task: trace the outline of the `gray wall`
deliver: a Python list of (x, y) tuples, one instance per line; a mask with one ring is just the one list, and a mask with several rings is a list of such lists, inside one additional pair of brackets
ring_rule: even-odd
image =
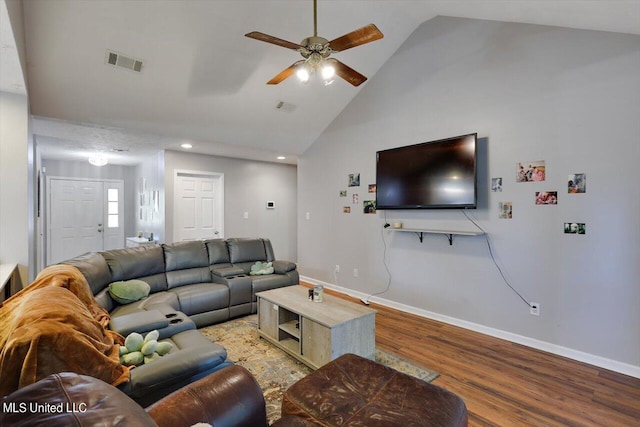
[[(143, 162), (136, 166), (135, 171), (135, 192), (134, 203), (135, 233), (127, 235), (133, 236), (140, 232), (147, 238), (153, 232), (154, 240), (160, 243), (165, 243), (165, 226), (164, 215), (165, 209), (164, 186), (164, 151), (160, 151), (155, 157), (150, 157), (147, 161)], [(141, 201), (140, 196), (142, 179), (145, 183), (144, 198), (143, 197), (144, 205), (140, 205)], [(153, 198), (154, 191), (157, 191), (158, 197), (158, 210), (156, 210)], [(139, 211), (142, 207), (142, 213)]]
[[(224, 174), (224, 182), (225, 208), (224, 215), (225, 237), (262, 237), (271, 239), (277, 259), (297, 260), (296, 244), (297, 238), (296, 216), (297, 204), (296, 197), (297, 187), (296, 178), (297, 170), (296, 166), (205, 155), (165, 151), (165, 196), (167, 201), (165, 216), (165, 232), (166, 240), (170, 240), (173, 235), (173, 223), (174, 217), (173, 206), (175, 170), (185, 170), (203, 172), (215, 172)], [(265, 205), (267, 200), (275, 201), (276, 209), (268, 210)], [(243, 219), (244, 212), (248, 212), (249, 219)]]
[[(584, 31), (539, 26), (439, 17), (420, 26), (298, 162), (298, 257), (300, 273), (312, 280), (340, 287), (358, 296), (386, 290), (389, 277), (382, 260), (386, 244), (386, 260), (391, 276), (390, 289), (378, 297), (388, 304), (640, 376), (640, 220), (640, 189), (636, 175), (640, 154), (640, 36)], [(362, 201), (370, 199), (366, 185), (375, 182), (375, 151), (474, 132), (481, 137), (479, 172), (480, 207), (469, 214), (488, 232), (498, 262), (512, 285), (529, 301), (541, 303), (541, 316), (530, 316), (528, 305), (506, 286), (492, 262), (484, 237), (458, 237), (452, 246), (440, 235), (428, 236), (422, 245), (414, 234), (383, 231), (384, 214), (362, 215)], [(388, 222), (403, 221), (406, 227), (475, 229), (460, 210), (386, 211)], [(546, 160), (547, 180), (541, 183), (515, 183), (516, 162)], [(587, 194), (567, 195), (567, 178), (572, 173), (587, 173)], [(558, 206), (534, 206), (534, 191), (558, 191)], [(563, 222), (586, 222), (586, 235), (563, 234)], [(498, 219), (498, 204), (502, 201), (513, 202), (513, 220)], [(500, 194), (489, 191), (490, 177), (503, 177), (504, 189)], [(361, 172), (361, 187), (347, 188), (347, 174)], [(359, 192), (359, 203), (354, 206), (350, 197)], [(348, 198), (339, 198), (339, 191), (348, 189)], [(352, 206), (351, 214), (342, 213), (342, 206)], [(335, 264), (341, 265), (340, 273), (334, 274)], [(353, 268), (359, 269), (359, 277), (353, 277)]]

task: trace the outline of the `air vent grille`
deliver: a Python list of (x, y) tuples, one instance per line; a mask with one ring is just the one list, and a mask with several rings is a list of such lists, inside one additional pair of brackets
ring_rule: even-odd
[(142, 60), (136, 59), (131, 57), (111, 50), (107, 50), (105, 57), (105, 63), (109, 65), (120, 67), (126, 69), (137, 72), (141, 72), (143, 64)]
[(296, 105), (284, 101), (280, 101), (276, 104), (275, 109), (278, 110), (285, 112), (291, 112), (295, 111), (296, 107)]

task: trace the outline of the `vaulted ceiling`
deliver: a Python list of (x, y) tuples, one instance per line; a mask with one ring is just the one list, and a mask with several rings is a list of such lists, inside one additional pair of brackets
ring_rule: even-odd
[[(86, 158), (89, 154), (100, 150), (115, 164), (132, 164), (160, 149), (182, 150), (180, 143), (192, 143), (192, 152), (273, 161), (278, 154), (288, 157), (284, 162), (294, 163), (366, 84), (356, 88), (339, 79), (327, 87), (317, 80), (304, 85), (292, 77), (275, 86), (264, 83), (300, 58), (297, 52), (244, 37), (248, 31), (259, 31), (297, 43), (313, 34), (313, 0), (23, 0), (24, 38), (26, 44), (27, 86), (36, 137), (44, 158)], [(384, 33), (384, 39), (339, 53), (335, 57), (371, 79), (418, 25), (439, 15), (517, 22), (640, 34), (640, 0), (617, 1), (471, 0), (445, 1), (413, 0), (318, 0), (318, 34), (330, 40), (372, 22)], [(105, 64), (106, 49), (143, 61), (141, 73)]]

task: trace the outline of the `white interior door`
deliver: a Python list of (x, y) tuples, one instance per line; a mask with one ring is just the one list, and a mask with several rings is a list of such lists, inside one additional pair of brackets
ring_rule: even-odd
[(48, 178), (47, 228), (47, 266), (88, 252), (92, 252), (124, 247), (123, 206), (123, 181), (113, 182), (57, 178)]
[(200, 239), (219, 238), (224, 237), (223, 224), (224, 201), (223, 188), (223, 174), (216, 174), (176, 171), (174, 182), (174, 238), (175, 242)]

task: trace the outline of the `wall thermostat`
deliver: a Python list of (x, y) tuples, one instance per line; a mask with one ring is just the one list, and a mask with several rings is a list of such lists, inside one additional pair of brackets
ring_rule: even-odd
[(273, 201), (267, 201), (266, 204), (266, 208), (269, 209), (274, 209), (275, 207), (275, 202)]

